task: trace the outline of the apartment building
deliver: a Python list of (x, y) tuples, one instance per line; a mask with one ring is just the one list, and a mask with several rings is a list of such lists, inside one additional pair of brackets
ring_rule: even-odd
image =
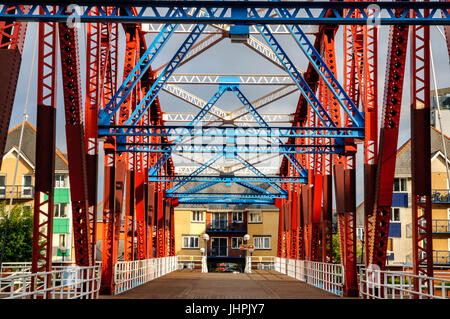
[[(177, 256), (201, 257), (202, 253), (206, 254), (209, 271), (214, 271), (224, 264), (234, 264), (236, 269), (243, 270), (247, 253), (259, 258), (262, 266), (266, 256), (276, 256), (277, 244), (279, 210), (274, 205), (254, 206), (233, 206), (227, 207), (216, 205), (180, 205), (174, 209), (175, 235), (175, 247)], [(254, 245), (253, 252), (239, 249), (242, 244)], [(206, 241), (204, 234), (208, 235)]]
[[(19, 147), (22, 124), (11, 129), (8, 134), (5, 150), (3, 157), (2, 166), (0, 170), (0, 200), (5, 200), (7, 208), (12, 197), (13, 206), (17, 204), (22, 205), (22, 209), (27, 209), (32, 211), (34, 206), (34, 191), (36, 142), (36, 129), (32, 124), (27, 121), (24, 126), (21, 149), (19, 154)], [(53, 223), (53, 262), (74, 261), (73, 246), (72, 225), (69, 181), (67, 155), (56, 149), (55, 162), (54, 216)], [(17, 159), (19, 159), (17, 169), (15, 184), (14, 179)]]
[[(389, 229), (389, 236), (387, 252), (387, 266), (410, 267), (413, 261), (412, 256), (412, 210), (411, 206), (412, 192), (411, 167), (411, 140), (408, 140), (398, 149), (396, 163), (394, 183), (393, 188), (392, 211)], [(431, 152), (430, 156), (431, 162), (432, 213), (432, 234), (433, 260), (435, 267), (446, 267), (450, 265), (450, 197), (445, 156), (441, 132), (431, 126)], [(449, 137), (443, 135), (447, 151), (450, 152), (450, 142)], [(358, 213), (363, 219), (364, 210), (358, 208)], [(358, 238), (363, 238), (362, 227), (358, 232)], [(447, 163), (450, 163), (447, 157)]]

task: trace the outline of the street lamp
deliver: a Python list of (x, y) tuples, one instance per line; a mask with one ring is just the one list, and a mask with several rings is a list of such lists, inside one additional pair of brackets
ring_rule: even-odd
[[(248, 258), (248, 249), (244, 250), (246, 251), (245, 256), (245, 268), (244, 272), (247, 273), (249, 273)], [(247, 244), (248, 244), (249, 239), (250, 241), (250, 236), (251, 235), (247, 234), (246, 235), (245, 234), (243, 238), (246, 245)]]
[(252, 255), (254, 251), (254, 248), (250, 248), (249, 250), (250, 254), (250, 262), (249, 269), (249, 273), (251, 273), (252, 265)]
[(63, 247), (59, 247), (59, 249), (62, 255), (62, 262), (64, 262), (64, 258), (67, 251), (67, 248)]
[(204, 256), (202, 256), (202, 272), (206, 273), (208, 272), (207, 265), (207, 242), (209, 239), (209, 235), (205, 233), (203, 236), (204, 241), (205, 243), (205, 247), (200, 249), (200, 250), (203, 255), (204, 252)]

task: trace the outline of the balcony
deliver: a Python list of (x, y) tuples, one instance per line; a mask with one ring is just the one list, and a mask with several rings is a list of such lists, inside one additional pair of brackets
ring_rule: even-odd
[(450, 190), (448, 189), (433, 189), (432, 192), (432, 203), (439, 204), (450, 204)]
[(246, 223), (242, 222), (229, 221), (225, 220), (207, 220), (206, 224), (206, 228), (207, 232), (246, 232), (247, 228)]
[(208, 249), (208, 257), (219, 258), (223, 257), (234, 258), (244, 258), (246, 253), (245, 251), (239, 249), (239, 248), (235, 249), (230, 246), (213, 246)]
[(5, 199), (11, 199), (11, 195), (13, 200), (32, 200), (34, 196), (34, 187), (32, 186), (18, 185), (13, 186), (11, 185), (6, 185), (4, 186), (0, 186), (0, 200)]
[[(436, 220), (432, 220), (432, 233), (435, 234), (449, 234), (450, 232), (450, 220), (444, 219), (434, 219)], [(419, 228), (421, 234), (425, 232), (422, 228)], [(423, 225), (423, 223), (420, 224)]]
[[(450, 264), (450, 251), (433, 250), (433, 263), (436, 265), (446, 265)], [(424, 256), (424, 252), (420, 252), (420, 257), (423, 258)]]

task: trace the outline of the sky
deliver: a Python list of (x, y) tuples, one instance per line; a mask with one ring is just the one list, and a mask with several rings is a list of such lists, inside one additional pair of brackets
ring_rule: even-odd
[[(242, 44), (231, 43), (230, 39), (225, 39), (215, 46), (179, 68), (175, 73), (246, 74), (284, 74), (282, 70), (272, 64)], [(10, 128), (22, 123), (27, 96), (29, 101), (27, 108), (28, 121), (36, 126), (36, 104), (37, 62), (32, 66), (34, 46), (36, 42), (37, 28), (37, 23), (29, 23), (14, 105), (10, 123)], [(435, 26), (431, 26), (431, 44), (436, 70), (437, 88), (450, 87), (450, 70), (448, 53), (445, 41)], [(380, 26), (379, 32), (378, 83), (379, 115), (381, 119), (383, 106), (386, 66), (387, 44), (389, 36), (389, 26)], [(410, 136), (410, 63), (408, 54), (406, 65), (402, 105), (398, 146), (401, 146)], [(63, 152), (67, 151), (65, 140), (64, 121), (64, 111), (62, 91), (62, 79), (59, 71), (58, 80), (57, 105), (57, 147)], [(164, 92), (160, 92), (159, 99), (163, 112), (198, 113), (198, 109)], [(306, 70), (308, 64), (308, 60), (290, 36), (278, 36), (279, 41), (295, 65), (301, 69)], [(296, 92), (261, 109), (261, 113), (294, 113), (300, 93)], [(186, 35), (174, 35), (155, 60), (153, 67), (155, 69), (167, 62), (179, 47)], [(338, 80), (343, 84), (343, 39), (341, 27), (336, 35), (336, 59), (338, 72)], [(187, 85), (183, 88), (207, 101), (218, 88), (214, 86), (194, 85)], [(241, 106), (236, 97), (230, 93), (222, 97), (216, 105), (227, 111), (231, 111)], [(251, 101), (267, 94), (267, 87), (255, 87), (243, 86), (242, 91)], [(358, 145), (359, 151), (357, 155), (357, 185), (363, 185), (363, 145)], [(85, 72), (85, 33), (81, 28), (79, 33), (80, 49), (81, 74), (83, 79)], [(122, 29), (120, 29), (119, 58), (119, 86), (122, 79), (125, 42)], [(103, 154), (100, 146), (99, 173), (99, 202), (102, 198), (103, 190)], [(357, 205), (362, 201), (364, 191), (362, 187), (357, 187)], [(147, 45), (153, 39), (154, 35), (147, 35)], [(31, 82), (30, 91), (26, 90), (31, 76)], [(303, 31), (308, 31), (309, 26), (305, 26)], [(258, 40), (265, 42), (259, 35)], [(430, 86), (434, 88), (433, 81)]]

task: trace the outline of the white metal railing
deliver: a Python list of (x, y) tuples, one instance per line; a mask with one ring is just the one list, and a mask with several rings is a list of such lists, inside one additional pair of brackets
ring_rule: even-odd
[(97, 264), (96, 266), (84, 267), (79, 266), (59, 267), (60, 269), (47, 272), (34, 273), (28, 272), (24, 272), (0, 278), (0, 298), (13, 299), (97, 299), (99, 294), (101, 275), (101, 266)]
[(275, 257), (273, 256), (251, 256), (251, 259), (252, 265), (256, 264), (256, 269), (259, 270), (274, 270), (275, 268)]
[(341, 296), (343, 295), (344, 279), (344, 270), (342, 264), (334, 264), (301, 260), (290, 259), (275, 257), (275, 271), (279, 272), (329, 292)]
[(201, 267), (202, 261), (202, 256), (200, 255), (178, 255), (178, 268), (181, 269), (186, 268), (191, 269), (195, 269), (197, 264), (200, 268)]
[(172, 256), (170, 257), (166, 257), (132, 261), (121, 261), (116, 263), (114, 272), (115, 288), (115, 294), (119, 294), (162, 276), (178, 269), (178, 256)]
[[(415, 298), (424, 299), (449, 299), (450, 295), (450, 278), (445, 278), (429, 277), (421, 275), (418, 276), (408, 272), (385, 271), (374, 269), (361, 268), (359, 273), (360, 297), (370, 299), (411, 299)], [(417, 279), (418, 284), (416, 289), (414, 283)]]

